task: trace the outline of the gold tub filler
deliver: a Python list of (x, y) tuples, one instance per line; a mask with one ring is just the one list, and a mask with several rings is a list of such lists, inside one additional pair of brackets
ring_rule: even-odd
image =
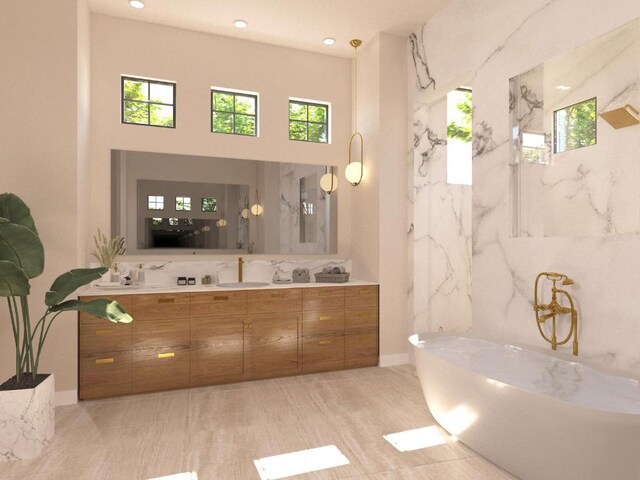
[[(578, 314), (572, 296), (565, 290), (556, 286), (559, 281), (562, 286), (574, 285), (574, 281), (565, 275), (560, 273), (548, 272), (542, 272), (536, 277), (534, 289), (534, 309), (537, 321), (537, 325), (540, 333), (545, 340), (551, 344), (553, 350), (556, 350), (557, 346), (566, 344), (573, 337), (573, 355), (578, 355), (578, 342), (577, 338), (578, 328)], [(568, 335), (561, 341), (557, 341), (556, 330), (556, 325), (557, 317), (564, 315), (571, 315), (571, 326)], [(546, 304), (539, 303), (538, 293), (539, 281), (543, 277), (552, 282), (552, 294), (550, 303)], [(551, 339), (544, 332), (542, 326), (550, 318), (552, 322), (551, 332)], [(569, 304), (568, 308), (559, 304), (558, 297), (565, 297)]]

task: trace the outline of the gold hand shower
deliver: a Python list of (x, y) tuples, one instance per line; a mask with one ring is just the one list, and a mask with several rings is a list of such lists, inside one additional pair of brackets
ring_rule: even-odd
[[(542, 337), (551, 344), (553, 350), (556, 350), (557, 346), (566, 344), (573, 337), (573, 355), (578, 355), (578, 342), (577, 338), (578, 328), (578, 314), (572, 296), (565, 290), (557, 287), (556, 285), (559, 281), (562, 286), (569, 286), (575, 283), (572, 279), (563, 274), (552, 272), (541, 272), (536, 278), (534, 288), (534, 311), (536, 316), (538, 329)], [(553, 283), (551, 303), (546, 304), (538, 303), (538, 288), (539, 282), (542, 277), (544, 277)], [(557, 316), (571, 314), (571, 325), (569, 333), (564, 340), (558, 341), (556, 335), (556, 324)], [(541, 325), (550, 319), (552, 320), (552, 334), (550, 339), (544, 332)], [(569, 307), (561, 306), (558, 300), (558, 296), (564, 296), (569, 303)]]

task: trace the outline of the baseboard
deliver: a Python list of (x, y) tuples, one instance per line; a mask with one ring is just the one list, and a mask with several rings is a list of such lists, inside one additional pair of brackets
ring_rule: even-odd
[(410, 363), (410, 358), (409, 353), (405, 353), (401, 354), (381, 355), (379, 359), (379, 367), (386, 367), (398, 365), (404, 365)]
[(77, 390), (73, 389), (75, 390), (57, 391), (54, 394), (54, 406), (72, 405), (77, 403)]

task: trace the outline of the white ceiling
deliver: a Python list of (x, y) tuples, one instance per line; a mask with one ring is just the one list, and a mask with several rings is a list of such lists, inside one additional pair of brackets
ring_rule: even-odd
[[(344, 57), (352, 56), (353, 50), (348, 41), (354, 38), (361, 38), (365, 43), (381, 31), (406, 36), (416, 27), (423, 23), (442, 7), (448, 0), (145, 0), (146, 8), (139, 10), (130, 7), (127, 0), (88, 0), (90, 10), (94, 12), (193, 30), (228, 36)], [(233, 26), (233, 21), (240, 18), (248, 21), (248, 27), (242, 30)], [(322, 45), (322, 40), (326, 37), (336, 38), (336, 44), (330, 47)]]

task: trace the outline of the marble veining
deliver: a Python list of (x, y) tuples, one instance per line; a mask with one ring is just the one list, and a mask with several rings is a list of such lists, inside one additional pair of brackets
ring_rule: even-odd
[(416, 74), (417, 81), (416, 84), (420, 89), (425, 90), (431, 87), (436, 88), (436, 80), (431, 76), (427, 62), (423, 41), (419, 41), (416, 34), (412, 33), (409, 38), (411, 43), (411, 51)]

